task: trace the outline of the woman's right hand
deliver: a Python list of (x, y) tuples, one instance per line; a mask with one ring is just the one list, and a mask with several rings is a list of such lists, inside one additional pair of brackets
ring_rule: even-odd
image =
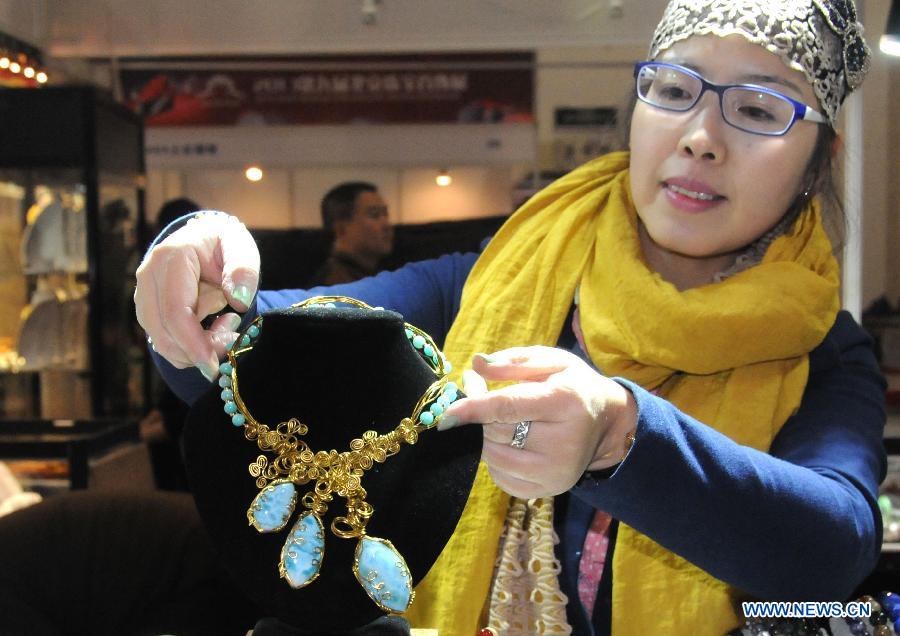
[(218, 373), (218, 362), (234, 339), (241, 318), (235, 313), (226, 313), (216, 319), (207, 330), (200, 323), (207, 316), (217, 312), (229, 305), (241, 313), (247, 310), (256, 292), (259, 278), (260, 256), (254, 240), (244, 225), (236, 218), (220, 212), (199, 214), (151, 249), (137, 270), (137, 283), (134, 296), (137, 318), (155, 350), (177, 368), (196, 366), (211, 382)]

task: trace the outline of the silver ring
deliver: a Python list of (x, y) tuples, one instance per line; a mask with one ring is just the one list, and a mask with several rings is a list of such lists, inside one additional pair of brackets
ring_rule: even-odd
[(532, 421), (528, 420), (517, 422), (510, 445), (514, 448), (521, 450), (524, 449)]

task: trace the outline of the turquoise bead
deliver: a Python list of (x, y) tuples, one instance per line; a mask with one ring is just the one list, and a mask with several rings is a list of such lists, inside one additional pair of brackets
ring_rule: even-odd
[(422, 349), (426, 342), (424, 338), (420, 335), (415, 335), (412, 341), (413, 346), (417, 349)]
[(431, 357), (434, 355), (434, 350), (430, 345), (426, 345), (423, 350), (423, 352), (426, 356)]
[(458, 386), (454, 381), (453, 383), (452, 381), (447, 383), (444, 387), (443, 392), (445, 393), (458, 391)]
[(232, 416), (231, 421), (234, 426), (239, 427), (244, 425), (246, 421), (245, 415), (238, 413), (233, 415)]
[(229, 402), (225, 402), (224, 409), (225, 413), (232, 415), (237, 412), (237, 408), (236, 404), (232, 401), (227, 401)]
[(232, 373), (233, 369), (232, 365), (228, 362), (224, 362), (220, 364), (219, 369), (220, 373), (227, 375), (229, 375)]
[(425, 411), (420, 414), (419, 419), (422, 424), (426, 426), (431, 426), (434, 422), (434, 416), (431, 412)]
[(446, 374), (451, 372), (453, 367), (449, 360), (444, 359), (444, 366)]
[(443, 395), (451, 402), (455, 401), (457, 399), (458, 395), (457, 391), (453, 390), (455, 391), (445, 392)]
[(403, 558), (390, 541), (364, 535), (359, 541), (355, 555), (354, 573), (357, 579), (371, 599), (384, 610), (399, 613), (405, 612), (412, 601), (412, 593), (411, 574)]
[(405, 332), (407, 339), (412, 340), (414, 333), (409, 329), (407, 328), (406, 327)]
[(228, 376), (223, 375), (219, 377), (218, 383), (220, 387), (225, 388), (230, 388), (232, 385), (232, 379)]
[(431, 405), (429, 410), (434, 416), (438, 416), (442, 415), (445, 409), (442, 405), (436, 402)]
[(252, 338), (256, 338), (259, 334), (259, 329), (257, 325), (252, 325), (247, 329), (247, 334)]
[(223, 390), (220, 395), (221, 399), (225, 401), (233, 400), (234, 394), (233, 396), (233, 391), (230, 389), (223, 389)]
[(240, 341), (241, 346), (245, 347), (250, 345), (251, 341), (249, 336), (245, 334), (245, 335), (241, 336)]
[(444, 409), (448, 408), (452, 401), (446, 396), (442, 395), (437, 399), (437, 403), (441, 405)]

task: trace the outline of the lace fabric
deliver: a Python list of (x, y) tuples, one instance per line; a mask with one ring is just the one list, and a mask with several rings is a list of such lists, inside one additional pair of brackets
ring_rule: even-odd
[(678, 41), (697, 35), (716, 35), (721, 37), (738, 34), (779, 56), (788, 67), (803, 72), (812, 86), (824, 113), (834, 127), (841, 105), (847, 94), (859, 86), (870, 65), (871, 53), (863, 38), (863, 26), (858, 22), (853, 2), (847, 0), (675, 0), (669, 3), (652, 39), (649, 54), (651, 60)]
[(487, 626), (497, 634), (508, 636), (567, 635), (573, 633), (566, 619), (567, 596), (560, 590), (558, 578), (561, 566), (554, 553), (554, 546), (560, 541), (553, 528), (553, 498), (545, 498), (526, 500), (512, 497), (504, 531), (501, 537), (488, 608)]

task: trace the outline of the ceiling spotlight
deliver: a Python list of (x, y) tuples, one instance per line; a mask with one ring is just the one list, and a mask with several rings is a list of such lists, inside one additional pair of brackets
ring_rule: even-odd
[(36, 73), (34, 69), (35, 68), (33, 68), (29, 66), (24, 69), (23, 73), (25, 77), (29, 79), (34, 78), (34, 77)]
[(624, 9), (623, 0), (610, 0), (608, 13), (609, 17), (615, 19), (619, 19), (623, 17), (624, 13)]
[(452, 183), (452, 179), (447, 169), (441, 169), (435, 179), (436, 184), (441, 187), (447, 187)]
[(0, 58), (0, 69), (8, 69), (11, 63), (11, 61), (8, 56), (4, 55)]
[(9, 70), (13, 73), (19, 73), (21, 69), (21, 67), (19, 63), (15, 62), (11, 62), (9, 66)]
[(255, 165), (248, 167), (245, 171), (245, 176), (248, 180), (252, 182), (256, 182), (260, 181), (263, 177), (263, 172), (261, 168)]
[(378, 6), (381, 0), (363, 0), (362, 5), (362, 22), (367, 25), (374, 25), (377, 21)]
[(46, 73), (42, 71), (41, 71), (37, 73), (35, 78), (37, 82), (43, 84), (47, 82), (48, 81), (48, 77)]

